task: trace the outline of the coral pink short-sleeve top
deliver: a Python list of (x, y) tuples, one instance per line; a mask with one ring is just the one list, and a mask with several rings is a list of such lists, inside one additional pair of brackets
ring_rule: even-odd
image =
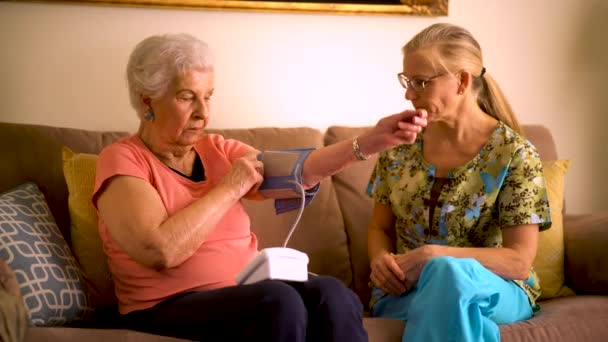
[[(140, 264), (127, 255), (118, 245), (109, 233), (100, 216), (98, 226), (103, 246), (114, 281), (116, 294), (119, 301), (119, 311), (123, 314), (136, 310), (146, 309), (176, 294), (186, 291), (197, 291), (213, 289), (234, 285), (236, 274), (257, 254), (257, 239), (250, 229), (250, 219), (239, 201), (225, 214), (216, 227), (190, 258), (178, 266), (158, 271)], [(232, 162), (254, 148), (235, 140), (225, 139), (221, 135), (210, 134), (203, 137), (194, 147), (203, 162), (206, 179), (200, 182), (195, 182), (176, 173), (156, 158), (136, 135), (125, 138), (108, 146), (100, 153), (97, 163), (97, 169), (93, 202), (95, 206), (98, 196), (103, 192), (104, 186), (110, 178), (120, 175), (136, 177), (149, 182), (157, 191), (169, 215), (171, 215), (202, 197), (210, 191), (230, 169)]]

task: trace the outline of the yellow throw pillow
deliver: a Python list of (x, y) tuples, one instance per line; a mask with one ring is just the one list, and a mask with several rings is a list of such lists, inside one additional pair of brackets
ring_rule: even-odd
[(570, 161), (568, 160), (556, 160), (554, 161), (542, 161), (551, 214), (552, 226), (548, 229), (540, 232), (539, 237), (537, 254), (534, 262), (534, 266), (540, 279), (541, 291), (540, 300), (563, 296), (574, 295), (573, 291), (565, 286), (564, 261), (563, 216), (563, 212), (565, 177)]
[(69, 194), (68, 202), (71, 225), (72, 250), (80, 265), (93, 295), (91, 299), (94, 306), (103, 306), (116, 304), (116, 299), (112, 279), (107, 264), (106, 257), (103, 251), (101, 239), (98, 232), (98, 217), (91, 200), (94, 189), (97, 155), (82, 153), (75, 153), (65, 145), (62, 152), (63, 156), (63, 170)]

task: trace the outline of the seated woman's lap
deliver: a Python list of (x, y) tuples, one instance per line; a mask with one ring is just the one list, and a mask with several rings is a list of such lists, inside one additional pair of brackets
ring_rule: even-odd
[[(363, 331), (361, 323), (362, 306), (357, 297), (338, 280), (331, 277), (319, 276), (302, 283), (294, 282), (268, 281), (201, 292), (190, 292), (181, 294), (167, 300), (149, 309), (133, 312), (123, 316), (128, 327), (135, 330), (196, 340), (217, 340), (252, 338), (270, 341), (303, 341), (314, 336), (340, 333), (340, 321), (344, 325), (343, 330), (353, 330), (360, 335)], [(362, 328), (353, 327), (353, 319), (357, 320)]]
[(325, 276), (316, 276), (303, 283), (290, 283), (300, 294), (305, 304), (309, 317), (307, 336), (309, 341), (367, 341), (367, 334), (363, 327), (362, 318), (363, 306), (358, 296), (337, 279)]
[[(532, 314), (532, 308), (526, 293), (513, 282), (502, 278), (487, 269), (476, 260), (469, 258), (439, 257), (430, 260), (425, 266), (416, 287), (402, 296), (385, 296), (379, 299), (372, 309), (372, 316), (400, 319), (408, 321), (403, 337), (403, 341), (440, 341), (451, 340), (474, 341), (480, 340), (487, 341), (500, 340), (500, 333), (497, 324), (510, 323), (530, 318)], [(438, 329), (437, 322), (451, 322), (449, 329)], [(382, 294), (380, 290), (374, 288), (374, 295), (378, 298)]]

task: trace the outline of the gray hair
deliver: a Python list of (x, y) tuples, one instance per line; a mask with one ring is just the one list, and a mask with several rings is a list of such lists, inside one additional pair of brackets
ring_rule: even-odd
[(167, 34), (151, 36), (139, 42), (130, 55), (126, 71), (131, 104), (141, 118), (146, 109), (141, 100), (141, 96), (148, 96), (152, 98), (159, 98), (166, 92), (169, 85), (177, 76), (182, 75), (191, 70), (200, 68), (209, 70), (213, 70), (214, 60), (210, 49), (206, 43), (188, 34)]

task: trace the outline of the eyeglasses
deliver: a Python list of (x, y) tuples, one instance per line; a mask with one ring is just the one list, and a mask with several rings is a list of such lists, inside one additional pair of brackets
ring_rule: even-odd
[(417, 92), (421, 92), (426, 88), (427, 84), (436, 78), (437, 78), (446, 74), (444, 73), (439, 74), (426, 79), (409, 79), (402, 73), (397, 74), (399, 82), (403, 88), (407, 89), (411, 87), (411, 88)]

